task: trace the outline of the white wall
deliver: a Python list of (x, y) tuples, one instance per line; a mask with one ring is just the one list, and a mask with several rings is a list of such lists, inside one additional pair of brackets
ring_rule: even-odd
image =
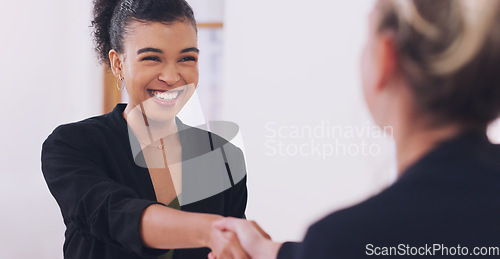
[(0, 141), (2, 145), (0, 152), (0, 162), (2, 166), (0, 177), (0, 204), (2, 204), (2, 214), (0, 218), (0, 258), (45, 258), (49, 259), (62, 258), (62, 250), (64, 226), (58, 207), (47, 188), (40, 169), (40, 154), (42, 142), (57, 125), (77, 120), (101, 113), (102, 108), (101, 71), (95, 60), (89, 35), (90, 1), (70, 0), (52, 0), (44, 1), (29, 0), (3, 2), (0, 11), (0, 30), (2, 34), (0, 44), (2, 52), (0, 60), (0, 83), (2, 91)]
[[(225, 110), (224, 118), (240, 124), (245, 147), (249, 182), (249, 203), (247, 213), (248, 217), (257, 221), (277, 240), (300, 240), (309, 224), (332, 211), (354, 203), (373, 194), (391, 182), (394, 176), (392, 144), (388, 139), (373, 136), (370, 119), (363, 103), (358, 70), (359, 56), (367, 29), (367, 15), (374, 1), (333, 1), (313, 0), (309, 1), (291, 0), (287, 1), (267, 0), (241, 1), (226, 1), (225, 20)], [(296, 136), (293, 131), (293, 127), (305, 128), (309, 127), (322, 129), (337, 127), (345, 131), (333, 137), (303, 134)], [(381, 149), (378, 155), (364, 155), (359, 152), (342, 152), (342, 144), (360, 147), (364, 141)], [(302, 154), (295, 154), (295, 148), (309, 148), (315, 145), (335, 149), (334, 154), (303, 149)], [(348, 128), (361, 130), (371, 129), (369, 136), (353, 137), (347, 133)], [(282, 155), (274, 151), (280, 141), (289, 150)]]

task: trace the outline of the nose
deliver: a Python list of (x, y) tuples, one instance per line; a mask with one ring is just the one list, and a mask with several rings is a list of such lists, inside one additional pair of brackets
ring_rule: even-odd
[(172, 65), (166, 65), (166, 66), (158, 76), (158, 80), (165, 82), (168, 86), (172, 86), (176, 84), (181, 78), (179, 72), (174, 64), (170, 64)]

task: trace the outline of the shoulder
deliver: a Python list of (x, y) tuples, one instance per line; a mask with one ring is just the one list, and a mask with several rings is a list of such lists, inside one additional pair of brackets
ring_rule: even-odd
[(107, 135), (109, 135), (112, 130), (109, 126), (107, 122), (107, 114), (105, 115), (97, 116), (89, 118), (76, 122), (71, 123), (63, 124), (55, 128), (51, 134), (47, 138), (43, 143), (43, 147), (53, 145), (70, 144), (80, 146), (85, 146), (97, 139), (103, 138)]
[(381, 207), (381, 202), (377, 201), (379, 197), (374, 197), (354, 206), (337, 211), (326, 216), (311, 226), (310, 230), (313, 232), (324, 233), (333, 237), (341, 238), (340, 236), (348, 235), (348, 233), (354, 233), (358, 231), (367, 231), (379, 219), (379, 215), (385, 205)]
[(374, 196), (353, 206), (337, 211), (326, 216), (312, 225), (309, 229), (306, 238), (309, 237), (309, 243), (318, 245), (318, 249), (327, 249), (341, 254), (345, 252), (346, 256), (356, 251), (365, 251), (367, 245), (374, 242), (385, 243), (390, 242), (396, 236), (400, 236), (399, 234), (395, 234), (408, 227), (409, 214), (411, 213), (411, 206), (404, 201), (408, 198), (407, 192), (402, 191), (398, 188), (389, 188)]

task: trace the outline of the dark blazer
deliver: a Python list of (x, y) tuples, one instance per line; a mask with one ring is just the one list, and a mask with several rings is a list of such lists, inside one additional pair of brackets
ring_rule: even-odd
[(500, 238), (500, 146), (491, 144), (484, 133), (468, 132), (442, 143), (405, 171), (397, 182), (379, 194), (357, 205), (329, 215), (310, 227), (303, 242), (299, 243), (288, 242), (283, 245), (279, 252), (278, 258), (358, 258), (376, 254), (397, 255), (420, 253), (437, 256), (464, 253), (472, 254), (479, 251), (475, 247), (496, 247), (499, 256)]
[[(158, 204), (148, 169), (141, 165), (142, 153), (133, 152), (134, 145), (138, 143), (134, 136), (129, 138), (127, 123), (121, 114), (127, 105), (119, 103), (111, 113), (58, 127), (44, 142), (42, 150), (42, 170), (49, 189), (60, 207), (66, 227), (64, 249), (64, 257), (74, 259), (106, 258), (115, 259), (156, 258), (169, 250), (151, 249), (143, 245), (139, 231), (140, 221), (143, 211), (152, 204)], [(199, 129), (186, 126), (177, 119), (182, 148), (183, 168), (183, 185), (181, 210), (244, 218), (247, 199), (246, 174), (244, 159), (241, 150), (217, 135)], [(174, 258), (207, 258), (208, 249), (195, 249), (175, 250)]]

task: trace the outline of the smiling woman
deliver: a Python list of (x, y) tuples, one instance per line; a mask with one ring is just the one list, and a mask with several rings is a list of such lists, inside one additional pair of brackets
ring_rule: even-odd
[(123, 77), (122, 83), (126, 86), (129, 97), (129, 103), (125, 110), (126, 114), (139, 105), (143, 103), (143, 111), (148, 111), (148, 118), (158, 121), (172, 120), (193, 94), (198, 81), (199, 76), (197, 60), (198, 56), (196, 29), (191, 23), (181, 22), (174, 22), (168, 25), (159, 22), (151, 23), (146, 23), (134, 21), (129, 24), (128, 34), (124, 36), (125, 43), (122, 54), (114, 49), (109, 52), (109, 56), (112, 71), (118, 78)]
[(60, 206), (66, 228), (64, 258), (206, 258), (210, 248), (216, 255), (242, 258), (246, 256), (233, 234), (223, 233), (212, 227), (212, 222), (224, 216), (244, 218), (247, 197), (245, 164), (241, 150), (222, 138), (210, 132), (187, 126), (176, 116), (193, 94), (197, 86), (199, 77), (198, 62), (197, 28), (192, 9), (184, 0), (120, 0), (116, 1), (96, 0), (94, 4), (94, 32), (96, 49), (102, 62), (108, 65), (118, 80), (117, 88), (128, 92), (129, 100), (128, 104), (118, 104), (110, 113), (78, 122), (59, 126), (44, 142), (42, 153), (42, 170), (49, 189)]

